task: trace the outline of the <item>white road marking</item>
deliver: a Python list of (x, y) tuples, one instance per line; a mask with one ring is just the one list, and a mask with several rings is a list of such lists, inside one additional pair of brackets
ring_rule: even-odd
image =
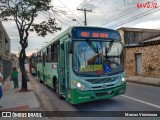
[(160, 109), (160, 106), (158, 105), (147, 102), (146, 102), (142, 100), (141, 100), (131, 97), (125, 95), (121, 95), (121, 96), (135, 101), (148, 105), (153, 107), (158, 108)]

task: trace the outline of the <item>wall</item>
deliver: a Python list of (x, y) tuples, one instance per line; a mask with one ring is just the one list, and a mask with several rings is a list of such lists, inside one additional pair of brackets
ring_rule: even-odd
[(149, 45), (151, 46), (135, 47), (129, 48), (125, 48), (125, 55), (126, 53), (125, 60), (125, 64), (126, 74), (129, 75), (136, 75), (135, 57), (135, 53), (141, 53), (142, 55), (142, 76), (159, 77), (160, 77), (160, 51), (159, 53), (160, 49), (160, 45)]
[(2, 24), (0, 20), (0, 63), (2, 66), (2, 73), (4, 77), (5, 80), (10, 74), (11, 70), (11, 65), (10, 50), (10, 41), (9, 37)]

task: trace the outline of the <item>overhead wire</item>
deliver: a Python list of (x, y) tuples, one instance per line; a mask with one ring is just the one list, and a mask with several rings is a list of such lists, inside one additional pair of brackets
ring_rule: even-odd
[[(106, 22), (101, 25), (102, 26), (111, 22), (113, 22), (113, 21), (118, 19), (127, 15), (135, 12), (139, 10), (140, 9), (135, 9), (133, 10), (132, 10), (122, 15), (115, 18), (115, 17), (112, 19)], [(152, 2), (156, 1), (154, 0), (152, 1), (150, 2)], [(119, 11), (122, 12), (124, 10)]]
[[(116, 20), (118, 20), (118, 19), (130, 14), (135, 12), (140, 9), (135, 9), (133, 10), (132, 10), (122, 15), (110, 20), (111, 21), (108, 21), (102, 24), (101, 26), (105, 25)], [(147, 11), (148, 12), (151, 10)], [(153, 2), (152, 0), (151, 2)], [(145, 11), (144, 13), (146, 13)], [(154, 1), (155, 1), (156, 0), (154, 0)], [(122, 9), (122, 11), (123, 11), (123, 10)], [(141, 12), (141, 14), (142, 14), (142, 13)]]
[[(92, 10), (96, 8), (98, 5), (102, 4), (104, 0), (101, 1), (97, 4), (96, 5), (91, 7), (90, 10), (92, 7), (93, 9)], [(94, 8), (93, 8), (93, 7), (94, 7)]]
[(82, 8), (88, 4), (92, 1), (94, 0), (88, 0), (90, 1), (86, 2), (86, 4), (80, 7), (82, 7)]
[(102, 24), (101, 26), (105, 25), (118, 19), (125, 16), (138, 10), (139, 9), (135, 9), (133, 10), (128, 12), (120, 16), (110, 20), (109, 21)]
[(111, 5), (110, 6), (107, 10), (100, 9), (100, 11), (99, 9), (100, 13), (104, 15), (104, 14), (108, 16), (111, 15), (113, 10), (117, 9), (117, 5), (118, 7), (123, 6), (124, 6), (122, 3), (122, 1), (117, 1), (119, 2), (116, 2)]
[(143, 14), (140, 16), (130, 19), (129, 19), (126, 21), (124, 21), (117, 25), (114, 25), (108, 28), (115, 28), (122, 25), (130, 22), (138, 19), (147, 15), (149, 15), (160, 10), (160, 9), (157, 9), (157, 10), (144, 14)]
[(79, 19), (82, 20), (84, 20), (79, 17), (66, 6), (61, 0), (59, 0), (61, 3), (62, 4), (75, 16)]
[[(106, 10), (104, 10), (105, 14), (108, 14), (109, 13), (116, 8), (117, 8), (117, 5), (119, 7), (122, 3), (122, 1), (118, 1), (120, 2), (116, 2), (112, 5)], [(111, 11), (111, 9), (112, 9), (112, 10)]]

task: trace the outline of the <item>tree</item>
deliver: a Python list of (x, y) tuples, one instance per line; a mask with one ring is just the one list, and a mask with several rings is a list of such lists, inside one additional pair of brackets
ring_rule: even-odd
[[(64, 13), (65, 12), (55, 9), (51, 4), (51, 0), (2, 0), (0, 4), (0, 16), (3, 18), (1, 19), (6, 21), (10, 20), (15, 21), (18, 31), (20, 40), (19, 42), (21, 46), (22, 49), (21, 49), (19, 57), (19, 62), (20, 70), (22, 74), (22, 85), (21, 89), (22, 91), (26, 91), (27, 89), (27, 84), (25, 68), (24, 64), (26, 56), (26, 54), (25, 50), (28, 46), (28, 41), (29, 31), (35, 31), (39, 36), (43, 36), (44, 37), (48, 33), (52, 33), (58, 30), (62, 30), (61, 29), (60, 27), (57, 27), (57, 25), (55, 17), (56, 14)], [(35, 24), (34, 22), (36, 22), (36, 18), (38, 18), (40, 13), (44, 13), (46, 17), (40, 19), (43, 21)]]

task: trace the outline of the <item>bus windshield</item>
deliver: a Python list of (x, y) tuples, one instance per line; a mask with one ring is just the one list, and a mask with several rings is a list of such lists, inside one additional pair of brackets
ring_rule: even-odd
[(79, 73), (85, 75), (102, 75), (117, 74), (117, 72), (121, 72), (124, 71), (124, 67), (123, 52), (123, 48), (121, 43), (119, 42), (103, 41), (87, 40), (85, 41), (75, 41), (74, 44), (73, 63), (73, 68), (76, 73)]

